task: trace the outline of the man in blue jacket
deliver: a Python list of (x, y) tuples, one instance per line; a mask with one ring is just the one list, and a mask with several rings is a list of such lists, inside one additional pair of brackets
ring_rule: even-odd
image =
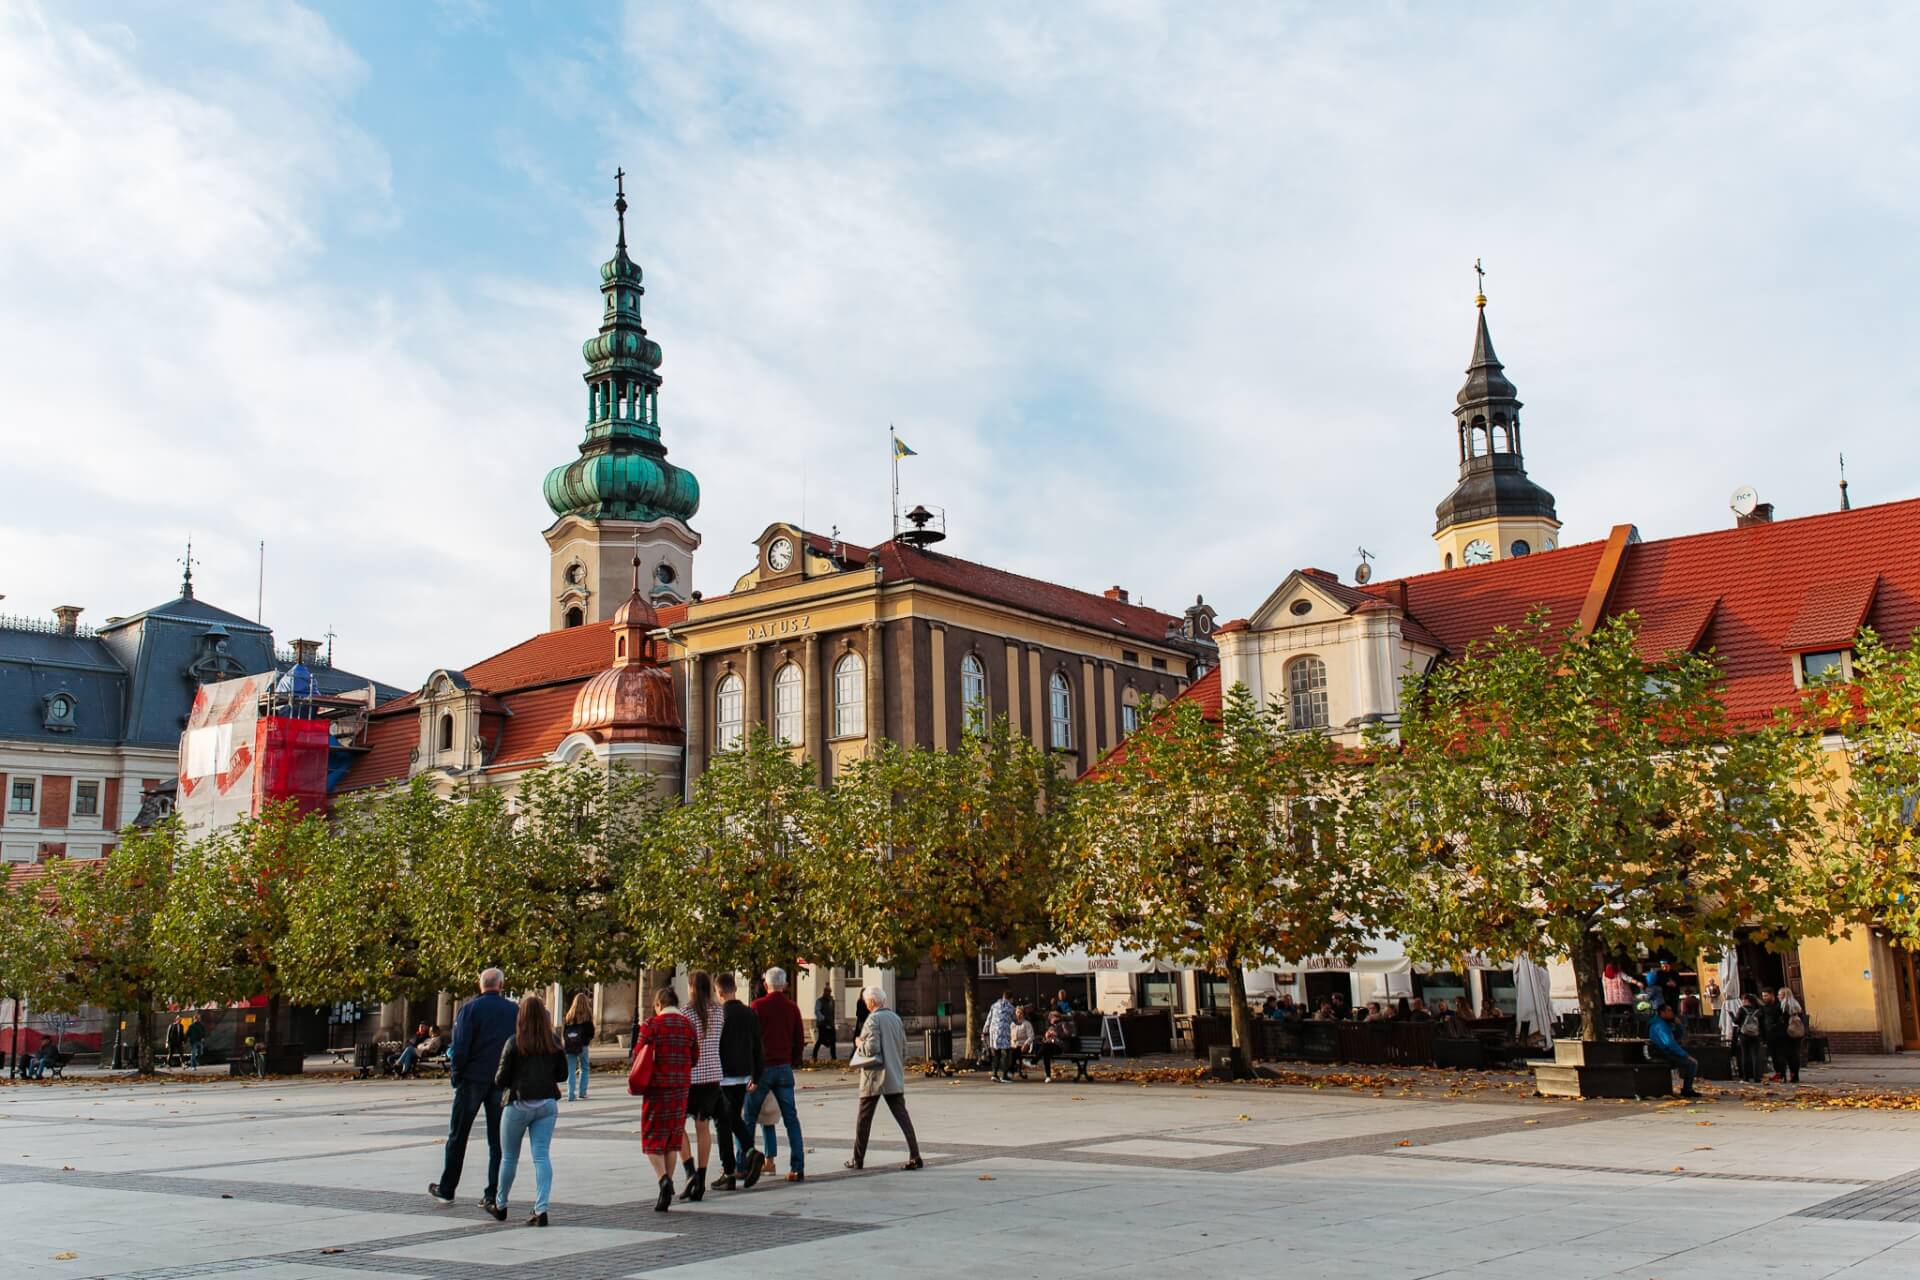
[(1649, 1029), (1648, 1049), (1651, 1056), (1672, 1066), (1680, 1072), (1682, 1081), (1681, 1097), (1699, 1097), (1693, 1085), (1699, 1069), (1698, 1061), (1687, 1053), (1680, 1039), (1675, 1007), (1663, 1002), (1658, 1007)]
[(455, 1094), (441, 1178), (428, 1186), (430, 1196), (440, 1205), (452, 1205), (462, 1172), (467, 1144), (474, 1119), (485, 1109), (489, 1153), (488, 1178), (482, 1206), (491, 1210), (495, 1201), (501, 1157), (502, 1092), (494, 1083), (503, 1048), (515, 1033), (518, 1005), (503, 996), (504, 973), (497, 968), (489, 968), (479, 976), (480, 996), (463, 1006), (455, 1019), (449, 1053), (450, 1077)]

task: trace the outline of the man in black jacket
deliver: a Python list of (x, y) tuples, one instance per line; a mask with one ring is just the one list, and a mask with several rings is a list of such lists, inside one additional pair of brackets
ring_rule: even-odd
[(514, 1036), (518, 1005), (503, 995), (504, 975), (498, 968), (489, 968), (479, 976), (480, 996), (461, 1007), (454, 1022), (450, 1052), (450, 1077), (455, 1093), (441, 1178), (428, 1186), (430, 1197), (440, 1205), (452, 1205), (462, 1173), (466, 1146), (475, 1119), (484, 1111), (488, 1146), (488, 1175), (482, 1206), (490, 1211), (494, 1205), (502, 1153), (501, 1136), (502, 1096), (494, 1078), (505, 1045)]
[[(723, 1165), (723, 1176), (712, 1185), (718, 1190), (753, 1187), (760, 1178), (765, 1159), (754, 1143), (754, 1118), (744, 1115), (744, 1107), (750, 1087), (758, 1080), (763, 1070), (763, 1041), (758, 1019), (751, 1008), (737, 998), (735, 975), (724, 971), (715, 976), (716, 991), (722, 1001), (723, 1018), (720, 1038), (722, 1131), (717, 1138)], [(736, 1167), (740, 1176), (736, 1184)]]

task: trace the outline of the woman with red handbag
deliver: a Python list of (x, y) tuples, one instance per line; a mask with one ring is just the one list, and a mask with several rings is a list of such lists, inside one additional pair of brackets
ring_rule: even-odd
[(692, 1022), (679, 1010), (677, 992), (669, 985), (658, 989), (653, 1000), (655, 1015), (642, 1025), (628, 1084), (629, 1093), (642, 1098), (642, 1148), (660, 1180), (655, 1211), (668, 1212), (674, 1196), (673, 1169), (685, 1135), (688, 1093), (692, 1069), (699, 1054), (700, 1041)]

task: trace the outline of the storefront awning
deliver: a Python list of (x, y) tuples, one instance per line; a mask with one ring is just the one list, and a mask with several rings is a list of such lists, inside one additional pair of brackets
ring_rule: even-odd
[(1106, 954), (1092, 954), (1083, 945), (1055, 949), (1045, 948), (1032, 951), (1023, 956), (1003, 958), (995, 966), (1000, 974), (1043, 973), (1074, 975), (1108, 972), (1121, 973), (1169, 973), (1179, 971), (1182, 967), (1147, 957), (1139, 951), (1117, 948)]

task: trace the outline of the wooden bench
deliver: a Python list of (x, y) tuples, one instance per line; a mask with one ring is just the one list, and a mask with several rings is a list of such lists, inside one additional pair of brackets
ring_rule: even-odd
[(1102, 1035), (1075, 1035), (1072, 1049), (1059, 1051), (1053, 1055), (1054, 1060), (1072, 1061), (1076, 1069), (1075, 1081), (1089, 1080), (1089, 1066), (1104, 1057), (1105, 1043)]

